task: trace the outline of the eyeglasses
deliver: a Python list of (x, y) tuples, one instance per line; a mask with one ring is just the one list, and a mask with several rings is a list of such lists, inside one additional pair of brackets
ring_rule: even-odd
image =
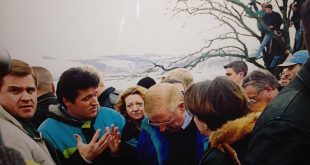
[(246, 100), (249, 102), (247, 103), (253, 104), (259, 102), (255, 99), (257, 98), (253, 98)]
[(257, 100), (258, 95), (260, 95), (261, 91), (257, 92), (257, 94), (255, 96), (251, 97), (250, 96), (248, 100), (247, 100), (249, 104), (254, 104), (258, 102), (258, 98)]
[(177, 111), (174, 111), (171, 116), (170, 116), (168, 121), (160, 122), (157, 123), (153, 122), (148, 118), (147, 120), (148, 124), (155, 126), (165, 125), (169, 124), (173, 122), (177, 116)]

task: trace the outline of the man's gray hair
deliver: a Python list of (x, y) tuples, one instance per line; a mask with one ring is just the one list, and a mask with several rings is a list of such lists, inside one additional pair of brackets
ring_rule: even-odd
[(276, 77), (271, 73), (267, 70), (263, 69), (257, 69), (259, 70), (255, 70), (250, 73), (244, 78), (242, 86), (245, 88), (247, 85), (251, 85), (257, 89), (257, 91), (261, 91), (262, 90), (268, 85), (269, 85), (273, 88), (276, 89), (279, 87), (279, 83)]

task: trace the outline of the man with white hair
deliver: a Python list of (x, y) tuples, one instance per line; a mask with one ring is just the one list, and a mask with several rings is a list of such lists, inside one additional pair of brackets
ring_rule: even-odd
[(146, 117), (142, 122), (142, 130), (138, 142), (137, 150), (139, 159), (141, 164), (156, 165), (162, 165), (166, 164), (173, 165), (186, 164), (197, 165), (201, 158), (203, 152), (206, 148), (207, 144), (207, 138), (200, 134), (194, 122), (193, 116), (185, 109), (184, 98), (182, 91), (173, 84), (167, 83), (160, 83), (149, 88), (145, 96), (145, 108), (144, 112)]

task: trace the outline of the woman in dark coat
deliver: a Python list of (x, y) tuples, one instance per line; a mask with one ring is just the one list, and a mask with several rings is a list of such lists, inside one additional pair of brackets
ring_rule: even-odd
[(249, 113), (250, 111), (248, 107), (247, 98), (245, 94), (242, 91), (241, 87), (232, 81), (225, 77), (217, 77), (211, 81), (208, 80), (196, 83), (189, 87), (185, 94), (185, 98), (184, 100), (187, 108), (194, 116), (194, 120), (200, 132), (209, 137), (209, 147), (200, 162), (201, 165), (219, 165), (242, 164), (244, 157), (244, 153), (247, 147), (249, 133), (251, 132), (260, 113), (258, 112)]
[(121, 141), (121, 154), (119, 158), (120, 160), (120, 164), (138, 164), (138, 159), (136, 151), (136, 147), (138, 138), (140, 134), (141, 128), (141, 122), (144, 117), (143, 110), (144, 112), (144, 98), (146, 91), (146, 89), (140, 86), (133, 86), (135, 87), (131, 87), (126, 90), (119, 96), (117, 101), (115, 105), (115, 109), (121, 113), (125, 118), (126, 120), (126, 124), (124, 128), (123, 129)]

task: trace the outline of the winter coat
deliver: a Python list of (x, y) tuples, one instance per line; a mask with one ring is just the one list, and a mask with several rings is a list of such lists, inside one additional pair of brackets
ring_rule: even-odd
[(279, 164), (283, 165), (292, 164), (310, 164), (309, 150), (310, 146), (310, 71), (310, 61), (308, 60), (302, 67), (296, 78), (289, 83), (284, 89), (282, 89), (278, 96), (273, 99), (260, 116), (256, 124), (252, 134), (252, 138), (250, 141), (246, 156), (246, 164), (252, 165), (255, 164)]
[(121, 138), (121, 153), (118, 164), (124, 165), (127, 164), (131, 164), (135, 165), (138, 164), (137, 145), (138, 139), (141, 132), (133, 121), (127, 119), (125, 127), (124, 126)]
[[(162, 134), (164, 133), (160, 132), (158, 127), (152, 126), (147, 123), (147, 119), (145, 117), (142, 123), (142, 130), (138, 140), (138, 144), (137, 148), (139, 160), (141, 165), (146, 165), (144, 164), (153, 165), (165, 165), (169, 159), (170, 155), (169, 154), (169, 144), (167, 138)], [(188, 143), (192, 143), (192, 145), (196, 145), (197, 147), (197, 157), (198, 161), (197, 162), (201, 159), (204, 151), (207, 150), (208, 144), (208, 138), (200, 134), (197, 128), (196, 135), (196, 142), (193, 141)], [(180, 145), (180, 148), (182, 148), (182, 145)], [(192, 152), (190, 151), (185, 151), (188, 152)]]
[[(64, 164), (87, 164), (81, 157), (77, 149), (77, 142), (73, 134), (78, 134), (82, 139), (83, 143), (89, 143), (94, 134), (97, 129), (105, 130), (106, 127), (110, 127), (113, 123), (119, 130), (121, 133), (125, 123), (125, 119), (119, 113), (112, 109), (104, 107), (101, 107), (98, 111), (97, 117), (93, 120), (81, 121), (83, 120), (77, 120), (73, 118), (68, 116), (65, 112), (66, 110), (61, 106), (51, 106), (50, 110), (51, 116), (40, 125), (39, 130), (48, 141), (51, 142), (58, 152), (62, 154), (61, 161)], [(115, 158), (110, 154), (109, 150), (106, 149), (102, 154), (93, 160), (92, 159), (93, 164), (97, 164), (106, 163), (113, 164), (110, 162), (116, 162)], [(101, 131), (99, 137), (102, 137), (105, 131)]]
[(30, 120), (37, 129), (43, 121), (48, 118), (47, 117), (49, 112), (49, 106), (51, 105), (55, 105), (59, 104), (56, 97), (53, 93), (49, 92), (38, 97), (37, 104), (37, 108), (34, 117)]
[(281, 15), (277, 12), (274, 12), (273, 10), (273, 12), (269, 14), (265, 14), (262, 18), (263, 22), (268, 26), (273, 26), (272, 30), (280, 30), (280, 28), (283, 22)]
[(108, 88), (102, 92), (102, 93), (98, 98), (99, 103), (101, 107), (106, 107), (114, 109), (114, 106), (117, 101), (117, 99), (119, 95), (120, 91), (117, 91), (114, 87), (110, 87)]
[(0, 106), (0, 125), (2, 137), (3, 142), (5, 146), (16, 150), (20, 152), (26, 163), (35, 163), (45, 165), (54, 165), (55, 163), (50, 154), (43, 139), (42, 138), (34, 137), (36, 138), (31, 138), (28, 132), (23, 128), (22, 124), (18, 121), (16, 119)]
[(250, 134), (254, 127), (255, 123), (261, 112), (252, 112), (244, 117), (228, 122), (222, 126), (222, 127), (211, 133), (209, 140), (210, 144), (210, 148), (206, 152), (200, 162), (200, 165), (238, 165), (243, 164), (245, 151), (246, 151)]

